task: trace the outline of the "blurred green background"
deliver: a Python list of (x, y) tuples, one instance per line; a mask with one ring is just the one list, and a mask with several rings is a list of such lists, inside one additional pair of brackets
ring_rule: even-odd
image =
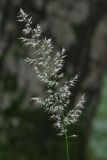
[(51, 37), (56, 50), (59, 50), (65, 47), (67, 56), (64, 63), (63, 71), (65, 80), (74, 75), (79, 73), (79, 78), (77, 84), (72, 90), (71, 105), (70, 103), (71, 109), (74, 105), (77, 98), (81, 93), (85, 93), (86, 97), (86, 102), (84, 111), (79, 121), (76, 125), (70, 127), (69, 130), (71, 134), (77, 134), (77, 138), (73, 138), (69, 140), (69, 144), (70, 160), (107, 160), (107, 92), (107, 71), (106, 73), (107, 65), (107, 0), (29, 0), (0, 0), (0, 160), (57, 160), (66, 160), (66, 152), (65, 143), (63, 137), (58, 137), (57, 132), (54, 128), (52, 123), (49, 119), (48, 115), (42, 111), (43, 110), (31, 102), (31, 97), (36, 96), (41, 96), (44, 94), (45, 88), (37, 78), (32, 68), (25, 63), (24, 58), (32, 55), (31, 51), (27, 49), (20, 43), (18, 39), (22, 35), (21, 31), (24, 25), (17, 22), (17, 17), (20, 7), (33, 17), (33, 25), (41, 24), (43, 31), (43, 36)]

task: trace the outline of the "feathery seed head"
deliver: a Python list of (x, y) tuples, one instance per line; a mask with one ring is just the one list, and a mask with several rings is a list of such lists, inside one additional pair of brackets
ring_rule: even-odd
[(41, 105), (44, 106), (44, 110), (50, 113), (50, 118), (55, 120), (55, 124), (54, 125), (59, 131), (59, 135), (64, 135), (67, 131), (66, 127), (71, 124), (76, 122), (82, 112), (84, 101), (84, 95), (82, 96), (77, 104), (73, 110), (66, 110), (68, 105), (70, 102), (70, 97), (71, 93), (70, 91), (71, 87), (73, 87), (78, 78), (78, 76), (76, 76), (68, 81), (65, 82), (63, 86), (59, 86), (59, 80), (64, 76), (63, 73), (59, 73), (63, 66), (64, 59), (66, 56), (64, 47), (61, 52), (57, 52), (54, 57), (55, 58), (51, 59), (51, 53), (53, 53), (53, 48), (52, 44), (51, 39), (41, 38), (41, 35), (42, 31), (40, 25), (36, 25), (38, 26), (36, 28), (32, 28), (32, 17), (30, 17), (21, 9), (18, 17), (18, 21), (23, 22), (25, 23), (25, 27), (23, 30), (23, 35), (24, 36), (19, 39), (25, 44), (23, 45), (29, 46), (35, 50), (36, 57), (35, 59), (27, 58), (25, 60), (27, 63), (32, 64), (35, 71), (37, 75), (43, 83), (47, 86), (47, 90), (48, 96), (45, 100), (40, 99), (42, 98), (36, 97), (32, 98), (32, 100)]

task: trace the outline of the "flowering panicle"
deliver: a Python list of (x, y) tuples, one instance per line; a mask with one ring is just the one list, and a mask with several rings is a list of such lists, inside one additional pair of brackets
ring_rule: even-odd
[(23, 34), (24, 36), (20, 38), (23, 43), (27, 46), (29, 46), (33, 48), (35, 55), (36, 53), (36, 57), (35, 59), (31, 58), (33, 59), (26, 57), (25, 61), (30, 64), (33, 64), (35, 72), (42, 82), (47, 85), (47, 91), (48, 97), (44, 100), (40, 99), (42, 98), (36, 97), (32, 98), (35, 102), (40, 104), (40, 105), (44, 106), (43, 108), (50, 113), (50, 118), (54, 119), (55, 120), (55, 124), (54, 125), (59, 129), (60, 135), (64, 135), (67, 130), (66, 127), (71, 124), (76, 122), (78, 119), (82, 111), (84, 100), (84, 96), (82, 96), (82, 97), (73, 110), (69, 110), (67, 109), (68, 105), (70, 102), (70, 97), (71, 93), (70, 91), (71, 87), (73, 87), (78, 77), (79, 76), (76, 76), (68, 81), (66, 81), (62, 86), (59, 82), (59, 78), (60, 80), (63, 76), (63, 73), (58, 72), (62, 69), (64, 60), (65, 56), (66, 57), (65, 53), (65, 49), (62, 49), (62, 51), (56, 53), (53, 59), (51, 58), (51, 54), (54, 52), (52, 44), (51, 39), (41, 38), (41, 35), (42, 31), (40, 26), (38, 24), (36, 28), (32, 28), (32, 18), (27, 15), (21, 8), (20, 10), (19, 17), (19, 21), (25, 23), (25, 27), (23, 30)]

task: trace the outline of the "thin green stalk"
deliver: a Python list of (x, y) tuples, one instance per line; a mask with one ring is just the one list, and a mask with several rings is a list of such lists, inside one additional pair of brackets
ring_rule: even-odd
[(68, 160), (69, 160), (69, 149), (68, 140), (67, 129), (65, 132), (65, 137), (66, 147), (67, 159)]
[[(69, 155), (69, 150), (68, 139), (68, 135), (66, 126), (64, 122), (63, 121), (64, 133), (65, 137), (66, 149), (67, 160), (70, 160)], [(64, 113), (63, 115), (63, 120), (64, 118)]]

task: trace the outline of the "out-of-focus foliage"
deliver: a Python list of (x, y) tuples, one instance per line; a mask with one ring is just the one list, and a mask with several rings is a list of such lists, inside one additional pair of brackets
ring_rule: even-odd
[[(91, 130), (91, 125), (99, 104), (100, 91), (102, 86), (102, 80), (107, 63), (107, 0), (32, 0), (28, 1), (24, 0), (0, 0), (0, 158), (3, 160), (8, 160), (12, 159), (21, 160), (28, 159), (37, 160), (56, 160), (58, 159), (65, 160), (65, 148), (62, 139), (58, 139), (55, 132), (48, 119), (48, 116), (44, 114), (40, 114), (40, 112), (35, 105), (31, 103), (30, 98), (36, 96), (42, 96), (45, 89), (38, 80), (35, 75), (34, 71), (25, 64), (24, 58), (30, 54), (32, 57), (30, 50), (24, 49), (18, 41), (18, 38), (21, 33), (22, 26), (17, 23), (17, 15), (19, 11), (19, 8), (22, 8), (32, 15), (33, 15), (34, 25), (39, 24), (43, 27), (43, 34), (48, 37), (52, 37), (53, 44), (58, 50), (63, 47), (65, 47), (67, 51), (67, 55), (63, 69), (66, 79), (72, 76), (72, 74), (79, 74), (79, 80), (76, 87), (75, 86), (71, 100), (73, 100), (71, 106), (75, 105), (75, 101), (78, 97), (80, 91), (85, 92), (87, 97), (87, 104), (84, 112), (83, 123), (79, 122), (79, 124), (70, 129), (74, 134), (78, 134), (78, 138), (70, 140), (70, 156), (74, 160), (86, 160), (86, 150)], [(106, 137), (106, 130), (104, 127), (106, 116), (106, 112), (102, 110), (97, 117), (98, 121), (92, 126), (95, 131), (92, 140), (93, 153), (98, 144), (100, 133)], [(94, 158), (103, 160), (105, 156), (105, 148), (101, 147), (100, 152), (96, 149)], [(99, 108), (103, 108), (103, 105), (107, 99), (106, 97)], [(106, 87), (104, 87), (103, 98), (106, 93)], [(101, 140), (102, 146), (106, 141)], [(92, 151), (88, 154), (92, 156)], [(103, 134), (101, 133), (105, 130)]]
[(91, 137), (90, 141), (91, 151), (93, 155), (93, 160), (103, 160), (101, 159), (106, 160), (107, 158), (107, 76), (105, 76), (104, 81), (102, 92), (102, 97), (101, 102), (99, 106), (100, 107), (96, 117), (94, 121), (93, 128), (92, 136)]
[(80, 25), (86, 21), (88, 17), (90, 9), (89, 2), (87, 1), (78, 1), (70, 0), (72, 1), (67, 0), (67, 1), (62, 0), (57, 2), (56, 0), (52, 2), (50, 2), (47, 6), (47, 16), (48, 24), (51, 30), (52, 35), (54, 35), (54, 37), (57, 42), (60, 46), (63, 46), (68, 49), (70, 46), (77, 43), (77, 36), (75, 32), (74, 26), (76, 26)]

